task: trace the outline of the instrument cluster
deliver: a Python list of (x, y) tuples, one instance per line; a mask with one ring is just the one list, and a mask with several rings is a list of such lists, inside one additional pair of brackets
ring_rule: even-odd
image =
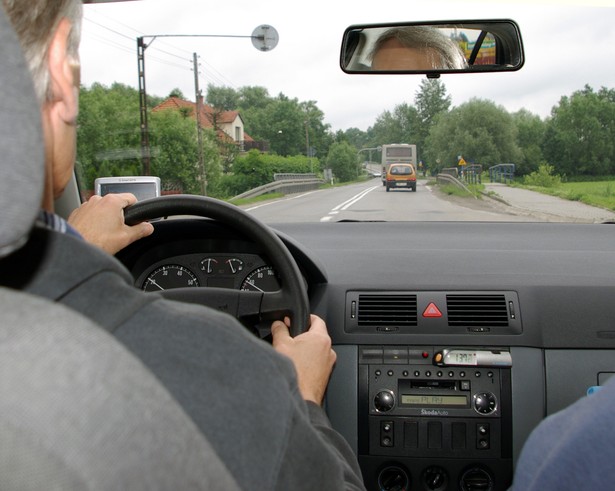
[(160, 291), (174, 288), (197, 287), (213, 287), (265, 292), (273, 292), (280, 289), (277, 273), (258, 254), (225, 254), (221, 253), (207, 254), (197, 254), (193, 253), (166, 258), (145, 269), (135, 282), (136, 286), (146, 291)]

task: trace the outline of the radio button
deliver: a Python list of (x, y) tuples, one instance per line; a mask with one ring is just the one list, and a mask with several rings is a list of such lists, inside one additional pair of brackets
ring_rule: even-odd
[(385, 390), (377, 393), (374, 399), (374, 406), (377, 411), (382, 413), (387, 412), (394, 408), (395, 404), (395, 399), (392, 391)]

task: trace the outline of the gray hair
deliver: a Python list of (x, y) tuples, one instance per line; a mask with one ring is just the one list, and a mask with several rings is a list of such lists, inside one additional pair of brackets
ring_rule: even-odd
[(375, 43), (370, 54), (371, 60), (381, 48), (384, 43), (392, 39), (399, 41), (401, 45), (408, 48), (433, 50), (439, 57), (438, 64), (440, 68), (453, 69), (460, 69), (467, 68), (467, 61), (459, 46), (452, 40), (442, 34), (435, 28), (428, 26), (409, 26), (392, 28), (382, 33)]
[(78, 50), (79, 46), (81, 29), (82, 5), (81, 0), (2, 0), (3, 5), (19, 39), (32, 76), (37, 97), (41, 104), (50, 99), (50, 85), (47, 61), (48, 48), (52, 38), (60, 22), (64, 18), (68, 19), (72, 26), (68, 41), (68, 53), (76, 65), (79, 60)]

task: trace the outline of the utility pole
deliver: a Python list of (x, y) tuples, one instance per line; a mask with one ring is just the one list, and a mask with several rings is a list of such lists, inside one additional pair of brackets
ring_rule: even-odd
[(150, 176), (150, 156), (149, 133), (147, 113), (147, 100), (145, 82), (145, 60), (144, 56), (147, 45), (145, 45), (143, 37), (137, 37), (138, 67), (139, 85), (140, 119), (141, 147), (142, 173), (146, 176)]
[(196, 113), (197, 136), (198, 152), (198, 160), (201, 171), (201, 180), (202, 178), (201, 187), (202, 195), (206, 197), (207, 189), (207, 178), (203, 153), (203, 141), (201, 120), (202, 100), (202, 94), (199, 87), (198, 74), (198, 67), (197, 54), (195, 51), (193, 55), (194, 81), (195, 85)]
[[(158, 37), (164, 38), (193, 37), (248, 38), (252, 41), (253, 46), (260, 51), (265, 52), (272, 50), (277, 46), (279, 38), (276, 29), (269, 25), (263, 24), (254, 29), (250, 36), (235, 35), (179, 34), (163, 34), (137, 37), (138, 72), (139, 80), (140, 113), (141, 127), (141, 149), (142, 169), (143, 175), (150, 175), (150, 158), (149, 133), (147, 113), (147, 100), (145, 84), (145, 49)], [(199, 161), (201, 165), (203, 181), (202, 188), (204, 195), (206, 191), (206, 180), (205, 169), (202, 154), (202, 132), (200, 122), (200, 91), (198, 87), (198, 77), (196, 53), (194, 53), (193, 60), (195, 72), (195, 81), (197, 116), (197, 132), (199, 140)], [(153, 39), (148, 45), (143, 42), (145, 37)]]

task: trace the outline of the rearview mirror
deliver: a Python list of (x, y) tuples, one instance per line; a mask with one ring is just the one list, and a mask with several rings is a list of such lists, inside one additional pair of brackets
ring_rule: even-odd
[(341, 50), (340, 62), (342, 70), (347, 73), (371, 73), (375, 74), (392, 73), (411, 73), (425, 74), (429, 77), (436, 78), (445, 73), (490, 72), (519, 70), (524, 64), (523, 46), (518, 25), (513, 20), (470, 20), (391, 24), (352, 25), (345, 30)]

